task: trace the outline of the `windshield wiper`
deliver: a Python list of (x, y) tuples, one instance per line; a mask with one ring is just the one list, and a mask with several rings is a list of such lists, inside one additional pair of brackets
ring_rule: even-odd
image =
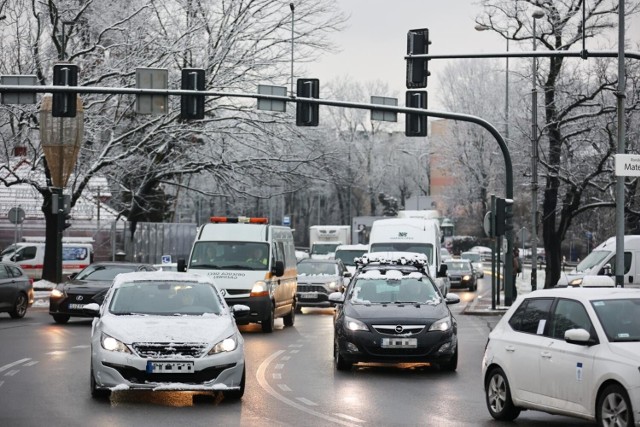
[(195, 264), (197, 265), (192, 265), (188, 268), (199, 269), (220, 269), (220, 266), (211, 264)]

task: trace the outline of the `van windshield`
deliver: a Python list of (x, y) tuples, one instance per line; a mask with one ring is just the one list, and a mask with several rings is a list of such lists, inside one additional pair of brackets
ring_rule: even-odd
[(430, 264), (433, 264), (433, 245), (427, 243), (409, 242), (383, 242), (379, 243), (372, 243), (371, 246), (370, 252), (409, 252), (420, 253), (426, 255)]
[(593, 251), (582, 261), (576, 266), (575, 271), (582, 273), (586, 272), (596, 266), (600, 265), (602, 261), (612, 254), (612, 251), (598, 250), (597, 251)]
[(311, 254), (320, 255), (326, 255), (335, 252), (336, 248), (341, 244), (339, 243), (315, 243), (312, 247)]
[(355, 266), (354, 259), (363, 255), (368, 250), (364, 249), (358, 250), (337, 250), (335, 254), (335, 258), (341, 260), (345, 266)]
[(188, 268), (199, 269), (226, 270), (257, 270), (264, 271), (268, 269), (269, 261), (269, 244), (261, 242), (212, 241), (201, 241), (195, 243)]

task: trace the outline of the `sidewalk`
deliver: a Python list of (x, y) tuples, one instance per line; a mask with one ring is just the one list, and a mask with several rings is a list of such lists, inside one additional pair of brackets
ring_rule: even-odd
[[(489, 284), (489, 290), (481, 294), (478, 292), (476, 296), (463, 310), (462, 314), (488, 316), (501, 316), (507, 311), (509, 307), (504, 305), (505, 299), (504, 291), (500, 291), (500, 305), (497, 305), (495, 309), (492, 309), (492, 297), (490, 288), (491, 280), (491, 271), (485, 271), (485, 282)], [(516, 284), (518, 291), (518, 295), (524, 295), (531, 292), (531, 270), (525, 268), (525, 271), (516, 277)], [(538, 289), (544, 288), (545, 274), (544, 268), (537, 270), (537, 283)]]

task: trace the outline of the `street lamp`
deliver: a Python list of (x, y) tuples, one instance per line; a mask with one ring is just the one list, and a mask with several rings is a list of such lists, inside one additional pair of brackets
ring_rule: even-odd
[[(509, 137), (509, 74), (509, 57), (506, 57), (505, 82), (505, 104), (504, 108), (505, 120), (505, 132), (504, 130), (505, 141), (508, 141)], [(478, 31), (484, 31), (492, 29), (486, 25), (478, 24), (474, 27)], [(509, 40), (510, 39), (506, 38), (506, 52), (509, 52)]]
[[(537, 290), (537, 193), (538, 189), (537, 172), (538, 155), (537, 132), (537, 89), (536, 85), (537, 67), (537, 61), (535, 55), (532, 59), (532, 108), (531, 131), (531, 186), (532, 198), (531, 213), (532, 217), (531, 232), (531, 248), (532, 256), (531, 267), (532, 271), (531, 276), (531, 291)], [(538, 10), (532, 13), (533, 23), (533, 51), (536, 52), (536, 21), (546, 15), (542, 11)]]

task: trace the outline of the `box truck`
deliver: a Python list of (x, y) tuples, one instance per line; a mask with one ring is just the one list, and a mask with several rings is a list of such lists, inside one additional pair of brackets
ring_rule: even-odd
[(334, 258), (336, 248), (340, 245), (346, 245), (351, 243), (351, 227), (347, 225), (318, 225), (309, 227), (310, 239), (310, 258), (315, 259), (330, 259)]

